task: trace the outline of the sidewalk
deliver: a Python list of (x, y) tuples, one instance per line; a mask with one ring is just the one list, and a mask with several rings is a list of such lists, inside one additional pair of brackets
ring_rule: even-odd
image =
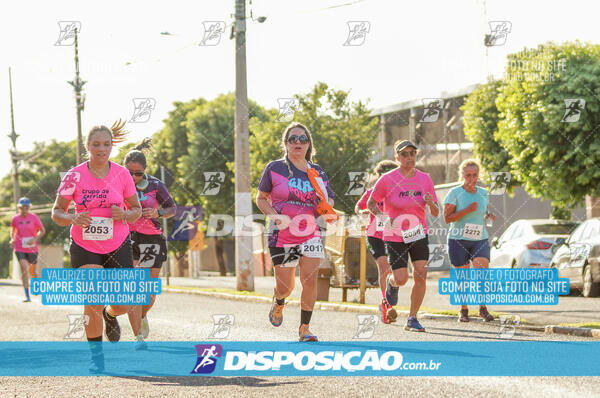
[[(170, 277), (169, 282), (171, 286), (185, 287), (208, 288), (227, 289), (236, 290), (236, 276), (219, 276), (215, 273), (207, 273), (199, 278), (179, 277)], [(254, 277), (254, 292), (265, 295), (272, 296), (275, 284), (275, 280), (273, 276), (265, 277)], [(449, 277), (449, 271), (438, 271), (436, 272), (430, 272), (427, 277), (427, 286), (428, 290), (437, 292), (438, 279)], [(376, 305), (380, 303), (382, 295), (378, 287), (367, 288), (365, 294), (365, 304), (369, 304)], [(329, 302), (342, 302), (342, 289), (331, 287), (329, 291)], [(348, 289), (347, 298), (347, 303), (359, 303), (360, 293), (360, 289)], [(292, 298), (300, 298), (301, 292), (301, 283), (299, 277), (296, 277), (294, 289), (291, 295)], [(403, 293), (406, 293), (405, 300), (410, 300), (410, 289), (400, 288), (399, 306), (403, 306)], [(163, 282), (166, 288), (166, 280), (163, 276)], [(413, 286), (410, 280), (408, 285)], [(453, 308), (449, 306), (448, 309)]]
[[(494, 306), (490, 308), (491, 312), (519, 315), (523, 321), (533, 325), (543, 326), (570, 323), (588, 323), (600, 321), (600, 298), (567, 297), (561, 296), (557, 306), (534, 305), (508, 306)], [(170, 286), (166, 286), (166, 279), (162, 278), (164, 291), (178, 291), (183, 292), (190, 288), (236, 290), (236, 276), (217, 276), (213, 273), (198, 278), (176, 277), (170, 277)], [(449, 298), (438, 294), (438, 279), (449, 277), (449, 271), (437, 271), (428, 274), (426, 295), (422, 304), (422, 312), (427, 312), (439, 314), (455, 314), (459, 307), (449, 305)], [(268, 297), (272, 297), (275, 281), (273, 276), (254, 278), (254, 293)], [(413, 282), (410, 278), (407, 285), (400, 288), (397, 309), (409, 308)], [(368, 288), (365, 294), (365, 304), (369, 304), (374, 312), (382, 297), (379, 288)], [(329, 291), (329, 302), (338, 303), (342, 302), (342, 289), (331, 287)], [(358, 304), (360, 295), (359, 289), (348, 290), (347, 304)], [(301, 281), (296, 277), (295, 286), (290, 298), (299, 300), (301, 293)], [(470, 311), (477, 311), (477, 306), (471, 306)]]

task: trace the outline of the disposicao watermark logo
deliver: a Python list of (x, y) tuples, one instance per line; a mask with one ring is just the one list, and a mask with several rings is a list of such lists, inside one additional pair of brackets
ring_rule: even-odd
[(365, 190), (368, 173), (364, 172), (348, 172), (349, 180), (349, 185), (345, 195), (354, 196), (358, 196), (363, 194)]
[(442, 111), (444, 104), (444, 100), (440, 98), (423, 98), (423, 114), (420, 120), (420, 122), (428, 123), (437, 121)]
[(347, 39), (343, 45), (346, 46), (359, 46), (363, 45), (366, 39), (366, 35), (370, 30), (370, 22), (366, 21), (348, 21), (347, 23), (349, 31)]
[(195, 367), (190, 374), (208, 374), (214, 372), (215, 368), (217, 364), (217, 358), (221, 358), (223, 351), (222, 346), (218, 344), (199, 344), (195, 346), (198, 355)]
[(500, 315), (499, 318), (500, 322), (500, 326), (499, 330), (497, 334), (497, 338), (507, 339), (511, 339), (514, 335), (518, 326), (520, 326), (520, 315)]
[(69, 328), (66, 335), (65, 334), (64, 339), (82, 339), (85, 334), (85, 325), (89, 325), (89, 315), (79, 314), (69, 314), (68, 316), (69, 324)]
[(193, 239), (197, 233), (198, 225), (196, 221), (201, 219), (203, 215), (203, 210), (202, 206), (178, 206), (174, 218), (174, 224), (172, 233), (169, 235), (168, 240), (175, 241), (188, 241)]
[(144, 123), (150, 120), (151, 113), (156, 107), (156, 100), (153, 98), (133, 98), (134, 107), (134, 111), (132, 116), (129, 122), (134, 123)]
[(202, 40), (199, 44), (199, 46), (215, 46), (219, 44), (221, 39), (222, 34), (225, 32), (226, 25), (224, 21), (203, 21), (204, 35)]
[(586, 101), (581, 98), (576, 99), (564, 99), (565, 105), (565, 111), (563, 117), (561, 121), (571, 123), (579, 121), (581, 114), (585, 107)]
[(220, 171), (212, 171), (210, 172), (204, 172), (204, 176), (205, 182), (204, 188), (201, 195), (212, 196), (217, 195), (222, 185), (225, 180), (225, 173)]
[(358, 323), (357, 330), (353, 338), (356, 339), (369, 339), (373, 336), (379, 320), (377, 316), (372, 314), (370, 315), (357, 314), (357, 319)]
[(58, 22), (60, 30), (59, 35), (57, 40), (54, 45), (57, 46), (72, 46), (75, 41), (75, 34), (81, 32), (81, 22), (77, 21), (60, 21)]
[(160, 244), (139, 244), (140, 258), (139, 262), (137, 266), (141, 268), (149, 268), (154, 266), (157, 257), (160, 253)]
[(295, 113), (299, 108), (299, 100), (296, 98), (277, 98), (279, 114), (276, 119), (277, 122), (283, 122), (287, 123), (293, 121)]
[(510, 182), (511, 178), (511, 172), (490, 172), (491, 181), (490, 188), (490, 195), (503, 195)]
[(489, 24), (491, 33), (485, 36), (484, 44), (489, 47), (494, 46), (500, 46), (505, 44), (507, 39), (508, 33), (510, 33), (512, 29), (512, 23), (509, 21), (490, 21)]
[(76, 187), (76, 184), (80, 182), (80, 172), (60, 172), (61, 182), (58, 191), (59, 194), (63, 196), (68, 196), (73, 195)]
[(444, 260), (446, 256), (448, 251), (447, 244), (429, 244), (429, 255), (428, 268), (441, 268), (444, 264)]
[(212, 314), (214, 324), (213, 329), (208, 338), (223, 339), (229, 338), (230, 331), (234, 324), (235, 318), (233, 314)]

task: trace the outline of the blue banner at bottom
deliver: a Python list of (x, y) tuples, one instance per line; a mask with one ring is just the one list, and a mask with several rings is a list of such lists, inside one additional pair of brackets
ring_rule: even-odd
[[(312, 343), (253, 341), (217, 341), (213, 342), (148, 342), (148, 350), (136, 351), (133, 342), (102, 343), (105, 369), (100, 375), (127, 376), (375, 376), (600, 376), (600, 342), (525, 342), (521, 341), (473, 342), (348, 342), (344, 341)], [(86, 342), (0, 342), (0, 376), (90, 376), (90, 345)], [(578, 359), (566, 362), (565, 358)]]

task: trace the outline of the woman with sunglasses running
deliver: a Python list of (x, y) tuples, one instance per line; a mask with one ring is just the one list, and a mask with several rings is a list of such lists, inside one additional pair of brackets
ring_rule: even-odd
[[(161, 218), (169, 218), (176, 214), (176, 205), (164, 183), (158, 179), (145, 173), (147, 166), (146, 156), (143, 151), (151, 147), (151, 138), (146, 138), (125, 156), (124, 163), (132, 177), (137, 189), (137, 195), (142, 208), (142, 216), (134, 223), (129, 225), (131, 233), (131, 239), (133, 247), (133, 261), (134, 267), (150, 268), (150, 278), (158, 278), (161, 267), (167, 256), (167, 250), (166, 239), (162, 233)], [(142, 306), (133, 306), (129, 313), (129, 319), (133, 329), (139, 329), (143, 339), (147, 338), (149, 333), (149, 324), (147, 318), (147, 314), (155, 302), (155, 295), (151, 295), (150, 304)]]
[[(285, 299), (294, 290), (295, 276), (295, 267), (299, 264), (302, 287), (301, 300), (301, 317), (299, 331), (299, 341), (318, 341), (317, 337), (308, 330), (317, 293), (316, 286), (320, 259), (324, 257), (324, 250), (320, 232), (315, 219), (319, 217), (318, 206), (328, 205), (333, 206), (333, 192), (329, 186), (327, 176), (318, 165), (311, 163), (315, 152), (311, 135), (307, 127), (299, 123), (293, 122), (283, 132), (281, 146), (285, 156), (266, 165), (261, 178), (256, 199), (257, 207), (271, 219), (269, 231), (268, 245), (275, 272), (276, 284), (269, 319), (272, 325), (277, 327), (282, 324)], [(318, 172), (317, 180), (319, 184), (315, 190), (315, 183), (308, 176), (314, 173), (311, 168)], [(320, 203), (318, 192), (325, 193), (324, 203)]]
[[(400, 167), (382, 176), (377, 182), (367, 203), (367, 207), (384, 227), (383, 236), (392, 273), (388, 276), (386, 291), (386, 299), (391, 306), (396, 305), (398, 300), (398, 288), (408, 282), (408, 266), (409, 254), (413, 267), (414, 286), (412, 290), (409, 316), (404, 330), (422, 332), (426, 331), (417, 319), (417, 314), (423, 300), (426, 290), (427, 265), (429, 257), (428, 236), (425, 208), (428, 207), (432, 216), (437, 217), (439, 213), (433, 182), (429, 174), (416, 169), (417, 148), (411, 141), (398, 141), (394, 144), (396, 161), (400, 164)], [(378, 202), (383, 202), (383, 211), (378, 206)]]
[[(52, 220), (61, 226), (70, 226), (71, 243), (70, 252), (72, 268), (131, 268), (133, 264), (132, 251), (128, 223), (134, 223), (141, 215), (141, 209), (133, 180), (127, 169), (109, 160), (113, 146), (123, 141), (125, 133), (122, 129), (125, 123), (119, 121), (110, 128), (103, 126), (94, 126), (88, 134), (86, 148), (89, 155), (89, 160), (69, 170), (62, 179), (52, 213)], [(96, 373), (104, 371), (104, 358), (102, 346), (103, 319), (106, 327), (105, 334), (110, 342), (120, 341), (121, 330), (116, 317), (126, 313), (130, 307), (126, 305), (84, 305), (84, 312), (89, 318), (89, 323), (85, 327), (92, 354), (90, 371)], [(75, 201), (75, 213), (67, 212), (71, 201)], [(139, 335), (139, 330), (134, 330), (135, 335)]]
[[(367, 208), (367, 202), (372, 193), (373, 188), (369, 188), (363, 195), (357, 203), (355, 207), (355, 212), (359, 215), (366, 214), (370, 215), (369, 223), (366, 229), (367, 246), (371, 254), (377, 263), (379, 275), (379, 284), (382, 294), (382, 300), (379, 306), (382, 322), (386, 324), (396, 321), (397, 316), (397, 312), (387, 301), (385, 297), (387, 278), (391, 272), (383, 239), (383, 234), (381, 228), (377, 229), (376, 219)], [(396, 162), (389, 160), (383, 160), (376, 165), (373, 176), (375, 183), (384, 174), (399, 167)], [(378, 205), (381, 211), (383, 203), (379, 202)]]

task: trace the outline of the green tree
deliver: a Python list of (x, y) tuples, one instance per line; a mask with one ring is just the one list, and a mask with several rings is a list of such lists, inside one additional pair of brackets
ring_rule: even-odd
[[(509, 162), (510, 156), (497, 137), (499, 114), (496, 104), (496, 99), (503, 84), (502, 80), (491, 80), (484, 84), (479, 85), (467, 98), (461, 109), (464, 115), (464, 132), (466, 137), (474, 143), (473, 150), (475, 156), (480, 162), (485, 172), (482, 176), (487, 183), (492, 183), (489, 172), (512, 172)], [(518, 183), (517, 178), (511, 178), (506, 188), (510, 193)]]
[[(508, 56), (507, 71), (513, 76), (502, 86), (496, 102), (500, 116), (496, 137), (509, 154), (511, 169), (530, 195), (551, 200), (555, 217), (564, 217), (570, 214), (569, 210), (582, 203), (586, 195), (600, 195), (600, 137), (597, 130), (600, 123), (600, 45), (575, 43), (559, 44), (549, 43)], [(576, 111), (579, 121), (567, 123), (564, 118), (566, 114), (565, 103), (569, 99), (585, 99), (585, 107)], [(514, 78), (516, 68), (522, 73), (518, 78)]]
[[(171, 111), (163, 129), (153, 136), (154, 144), (152, 154), (155, 166), (166, 165), (172, 175), (174, 181), (169, 189), (179, 205), (203, 205), (205, 221), (213, 214), (225, 214), (233, 217), (235, 211), (234, 200), (233, 164), (234, 158), (234, 124), (235, 98), (233, 94), (226, 94), (209, 101), (201, 99), (185, 103), (175, 103), (175, 110)], [(205, 173), (221, 173), (218, 177), (224, 176), (224, 180), (220, 182), (218, 193), (214, 195), (205, 194)], [(269, 117), (265, 110), (253, 102), (249, 100), (249, 116), (263, 121)], [(220, 272), (225, 275), (226, 270), (223, 255), (223, 241), (216, 239), (217, 250)], [(187, 247), (187, 242), (172, 244), (178, 255), (183, 255)]]
[[(33, 150), (22, 154), (24, 160), (19, 167), (19, 179), (21, 195), (29, 198), (33, 205), (45, 205), (51, 206), (54, 202), (61, 177), (60, 173), (65, 172), (75, 166), (75, 157), (76, 141), (62, 142), (53, 140), (43, 143), (35, 142)], [(69, 241), (69, 228), (61, 227), (55, 224), (51, 219), (50, 211), (34, 211), (40, 218), (46, 230), (46, 234), (40, 239), (40, 244), (49, 245), (66, 245)], [(8, 243), (10, 239), (10, 221), (13, 216), (5, 216), (0, 223), (0, 253), (2, 260), (0, 267), (0, 275), (7, 275), (12, 251)], [(14, 206), (13, 199), (14, 188), (11, 175), (7, 174), (0, 181), (0, 207), (7, 207)]]

